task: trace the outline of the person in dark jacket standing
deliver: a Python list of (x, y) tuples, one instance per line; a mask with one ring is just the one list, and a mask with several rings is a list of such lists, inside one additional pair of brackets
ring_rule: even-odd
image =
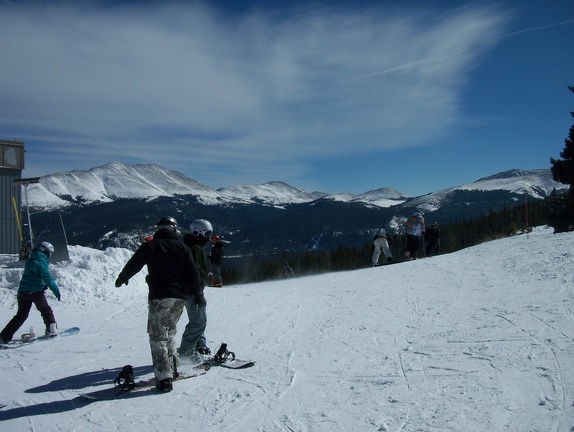
[(172, 390), (172, 380), (177, 377), (176, 372), (178, 361), (175, 338), (177, 326), (187, 299), (191, 299), (197, 306), (205, 308), (206, 302), (191, 250), (181, 242), (177, 234), (178, 225), (174, 218), (167, 216), (161, 218), (157, 225), (158, 229), (151, 241), (144, 242), (136, 251), (121, 271), (114, 286), (119, 287), (123, 284), (128, 284), (129, 279), (147, 265), (148, 273), (146, 280), (149, 289), (148, 300), (148, 318), (147, 329), (149, 337), (153, 366), (157, 390), (168, 392)]
[(439, 249), (440, 234), (440, 230), (437, 222), (433, 222), (430, 226), (425, 232), (424, 236), (426, 244), (426, 256), (429, 257), (433, 256), (437, 254)]
[(216, 287), (222, 287), (221, 265), (224, 254), (224, 250), (223, 243), (218, 235), (212, 235), (211, 239), (212, 247), (209, 256), (209, 261), (211, 265), (211, 269), (213, 277), (213, 282), (211, 286)]
[(46, 299), (44, 292), (46, 288), (49, 288), (57, 299), (60, 300), (60, 292), (58, 286), (49, 274), (49, 257), (54, 251), (54, 247), (49, 242), (42, 242), (30, 255), (26, 260), (23, 274), (19, 284), (17, 297), (18, 309), (16, 314), (0, 333), (0, 338), (3, 343), (7, 343), (12, 340), (14, 334), (25, 322), (29, 314), (32, 305), (33, 303), (41, 314), (46, 327), (45, 336), (50, 337), (57, 336), (57, 326), (53, 312)]
[[(188, 316), (188, 320), (182, 338), (179, 350), (180, 354), (184, 355), (192, 361), (201, 361), (200, 355), (209, 355), (211, 351), (206, 344), (205, 330), (207, 323), (206, 305), (202, 307), (189, 300), (185, 304)], [(190, 231), (183, 236), (183, 243), (191, 249), (196, 265), (200, 275), (200, 282), (203, 288), (208, 282), (208, 260), (204, 248), (214, 232), (211, 223), (204, 219), (195, 219), (190, 226)]]

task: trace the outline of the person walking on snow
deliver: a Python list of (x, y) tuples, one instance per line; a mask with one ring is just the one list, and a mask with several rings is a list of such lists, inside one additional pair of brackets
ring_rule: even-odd
[[(194, 302), (190, 299), (185, 304), (188, 316), (188, 323), (185, 327), (179, 350), (180, 354), (184, 354), (193, 360), (198, 358), (198, 355), (209, 355), (211, 352), (206, 344), (205, 331), (207, 323), (206, 304), (202, 307)], [(183, 238), (183, 243), (191, 249), (200, 277), (200, 282), (202, 291), (208, 281), (208, 260), (204, 250), (205, 246), (210, 239), (213, 233), (213, 229), (211, 223), (204, 219), (197, 219), (192, 222), (190, 226), (190, 232), (186, 233)]]
[(381, 252), (383, 253), (388, 263), (393, 262), (393, 258), (389, 247), (390, 241), (385, 229), (381, 228), (376, 234), (373, 240), (374, 245), (374, 249), (372, 257), (372, 265), (373, 267), (377, 266)]
[(409, 259), (416, 259), (416, 255), (418, 250), (421, 237), (425, 231), (425, 227), (424, 214), (421, 210), (417, 210), (408, 218), (405, 224), (406, 229), (407, 241), (407, 247), (405, 252), (405, 256)]
[(16, 314), (0, 333), (0, 338), (4, 344), (12, 340), (14, 334), (24, 323), (28, 317), (32, 305), (33, 303), (39, 312), (40, 312), (46, 327), (45, 336), (50, 337), (57, 336), (57, 326), (52, 309), (49, 305), (45, 296), (44, 292), (48, 287), (52, 292), (59, 302), (61, 298), (59, 288), (50, 275), (49, 270), (49, 258), (54, 251), (53, 245), (48, 242), (42, 242), (30, 255), (26, 260), (23, 274), (19, 284), (17, 299), (18, 309)]
[(172, 390), (172, 380), (177, 377), (178, 358), (175, 338), (178, 323), (187, 299), (199, 307), (205, 308), (206, 302), (191, 250), (181, 242), (177, 234), (178, 225), (174, 218), (166, 216), (160, 219), (157, 225), (158, 229), (152, 240), (142, 243), (120, 272), (115, 284), (116, 288), (126, 283), (147, 264), (148, 273), (146, 280), (149, 289), (148, 300), (148, 315), (147, 330), (149, 337), (156, 387), (159, 391), (168, 392)]
[(218, 287), (222, 287), (221, 265), (224, 254), (224, 250), (223, 243), (218, 235), (212, 235), (211, 239), (212, 245), (213, 243), (209, 256), (209, 260), (211, 267), (213, 278), (213, 282), (210, 286)]

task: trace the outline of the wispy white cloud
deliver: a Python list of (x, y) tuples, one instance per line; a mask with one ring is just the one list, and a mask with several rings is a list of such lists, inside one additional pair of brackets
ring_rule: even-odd
[(503, 32), (508, 16), (493, 8), (456, 9), (444, 14), (429, 10), (336, 10), (320, 7), (281, 16), (257, 12), (236, 17), (226, 16), (198, 4), (162, 4), (145, 8), (80, 6), (50, 4), (40, 9), (0, 4), (0, 40), (11, 42), (0, 47), (0, 95), (0, 133), (6, 138), (17, 136), (29, 144), (28, 165), (45, 172), (88, 167), (114, 160), (157, 163), (217, 186), (218, 171), (227, 173), (225, 184), (280, 178), (288, 181), (313, 169), (307, 161), (325, 154), (334, 156), (429, 144), (444, 134), (460, 119), (459, 102), (462, 88), (485, 53)]

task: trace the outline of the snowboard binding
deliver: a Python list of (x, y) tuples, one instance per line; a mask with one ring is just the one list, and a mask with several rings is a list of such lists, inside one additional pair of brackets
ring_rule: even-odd
[(25, 333), (21, 335), (21, 340), (24, 342), (32, 342), (36, 340), (36, 336), (33, 334), (29, 333)]
[(234, 353), (227, 350), (227, 345), (226, 343), (222, 343), (220, 347), (216, 353), (213, 359), (216, 362), (221, 362), (232, 361), (236, 358)]
[(122, 391), (133, 390), (136, 386), (134, 379), (133, 373), (133, 369), (131, 365), (125, 365), (122, 369), (118, 376), (114, 381), (114, 386), (118, 389)]
[(23, 333), (21, 336), (21, 340), (24, 342), (31, 342), (35, 341), (37, 337), (36, 336), (35, 331), (33, 326), (30, 327), (30, 332), (28, 333)]

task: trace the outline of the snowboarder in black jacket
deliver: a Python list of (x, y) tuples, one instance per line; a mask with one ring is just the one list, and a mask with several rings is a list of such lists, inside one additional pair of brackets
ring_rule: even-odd
[(181, 242), (177, 234), (178, 225), (174, 218), (167, 216), (161, 218), (157, 225), (158, 229), (151, 241), (144, 242), (136, 251), (121, 271), (114, 286), (119, 287), (123, 284), (128, 284), (129, 280), (147, 264), (148, 274), (146, 280), (149, 289), (148, 300), (148, 330), (154, 373), (158, 390), (167, 392), (172, 390), (172, 380), (175, 376), (178, 361), (175, 337), (178, 322), (182, 314), (186, 299), (191, 298), (199, 307), (205, 307), (206, 302), (191, 250)]
[(433, 256), (437, 254), (439, 249), (440, 234), (440, 230), (437, 222), (433, 222), (430, 226), (425, 232), (424, 236), (426, 244), (426, 256), (429, 257)]

